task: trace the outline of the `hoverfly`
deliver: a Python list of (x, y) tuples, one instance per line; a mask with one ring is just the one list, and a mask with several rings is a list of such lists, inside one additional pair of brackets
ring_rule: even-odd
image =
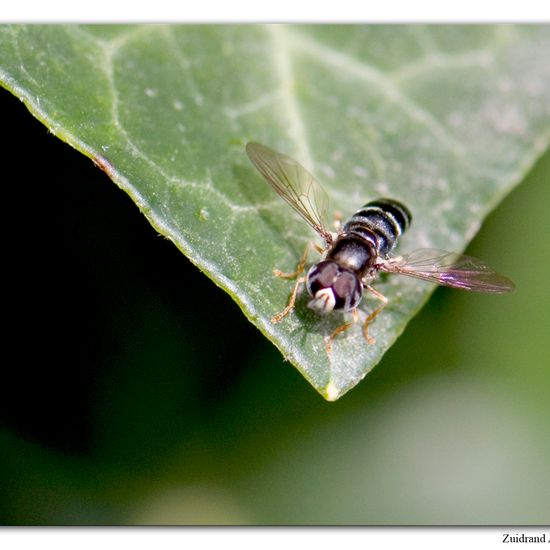
[(514, 285), (511, 280), (497, 273), (480, 260), (472, 257), (436, 249), (419, 249), (402, 256), (391, 256), (399, 237), (410, 225), (412, 216), (407, 207), (397, 200), (382, 198), (367, 203), (360, 209), (336, 232), (328, 231), (325, 219), (328, 202), (328, 196), (313, 176), (294, 159), (258, 143), (247, 143), (246, 150), (251, 162), (276, 191), (324, 240), (325, 248), (316, 247), (321, 254), (320, 261), (312, 265), (306, 276), (302, 276), (307, 262), (308, 246), (294, 273), (287, 273), (274, 269), (275, 275), (288, 279), (297, 278), (287, 306), (270, 320), (276, 324), (293, 310), (299, 288), (304, 283), (311, 297), (309, 307), (321, 315), (335, 311), (352, 312), (352, 321), (337, 328), (328, 338), (326, 353), (330, 353), (334, 338), (358, 321), (357, 309), (365, 288), (382, 303), (368, 315), (363, 325), (363, 335), (370, 345), (375, 341), (368, 333), (368, 326), (388, 302), (387, 298), (370, 285), (379, 271), (409, 276), (449, 287), (484, 293), (503, 293), (513, 290)]

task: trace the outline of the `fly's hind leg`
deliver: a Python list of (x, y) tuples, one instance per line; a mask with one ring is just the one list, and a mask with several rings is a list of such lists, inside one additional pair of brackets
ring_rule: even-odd
[(372, 345), (377, 341), (372, 337), (368, 334), (368, 326), (387, 304), (388, 300), (385, 296), (373, 288), (369, 285), (365, 285), (365, 288), (370, 292), (378, 299), (383, 303), (367, 316), (363, 325), (363, 334), (365, 339), (369, 345)]
[(282, 311), (271, 318), (271, 322), (275, 324), (279, 323), (282, 319), (294, 309), (297, 295), (299, 288), (305, 281), (305, 277), (300, 277), (304, 270), (307, 260), (309, 245), (309, 243), (300, 259), (296, 269), (294, 272), (288, 273), (283, 272), (277, 269), (273, 269), (273, 273), (278, 277), (285, 279), (293, 279), (298, 278), (291, 293), (288, 304)]

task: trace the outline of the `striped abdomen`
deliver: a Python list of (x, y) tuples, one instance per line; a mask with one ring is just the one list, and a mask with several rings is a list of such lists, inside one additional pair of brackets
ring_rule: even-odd
[(344, 226), (340, 235), (327, 255), (327, 258), (335, 260), (341, 265), (353, 271), (364, 272), (370, 268), (376, 260), (377, 256), (386, 256), (395, 246), (398, 238), (409, 226), (412, 218), (411, 213), (404, 205), (393, 199), (382, 198), (368, 203), (355, 213)]
[(398, 237), (409, 227), (412, 217), (408, 209), (401, 203), (392, 199), (382, 198), (368, 203), (352, 216), (348, 222), (343, 226), (343, 233), (348, 234), (357, 234), (372, 242), (373, 236), (376, 240), (376, 247), (379, 255), (386, 256), (395, 246)]

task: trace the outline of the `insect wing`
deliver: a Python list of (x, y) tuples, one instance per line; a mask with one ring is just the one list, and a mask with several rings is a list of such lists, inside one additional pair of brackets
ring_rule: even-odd
[(248, 143), (245, 148), (252, 163), (283, 199), (307, 221), (311, 227), (317, 231), (328, 243), (332, 242), (332, 234), (325, 229), (326, 225), (325, 221), (328, 204), (328, 196), (322, 187), (308, 171), (296, 161), (290, 157), (258, 143)]
[(384, 271), (413, 277), (438, 284), (444, 286), (482, 293), (504, 293), (515, 289), (512, 281), (496, 272), (479, 259), (455, 253), (434, 249), (419, 249), (407, 255), (386, 261), (380, 268)]

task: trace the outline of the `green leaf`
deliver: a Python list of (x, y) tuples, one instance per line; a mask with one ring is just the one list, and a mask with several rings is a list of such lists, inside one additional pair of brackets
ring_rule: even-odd
[[(366, 346), (359, 324), (337, 338), (330, 356), (325, 351), (325, 338), (344, 321), (338, 313), (322, 319), (306, 308), (307, 298), (301, 295), (295, 312), (275, 326), (269, 319), (285, 306), (292, 284), (272, 276), (273, 267), (292, 272), (307, 242), (316, 240), (316, 235), (281, 201), (249, 163), (243, 147), (247, 141), (260, 141), (297, 159), (323, 183), (335, 208), (347, 217), (368, 200), (387, 195), (403, 201), (413, 212), (413, 226), (400, 242), (399, 252), (429, 246), (461, 252), (478, 230), (484, 217), (522, 178), (547, 147), (550, 135), (550, 28), (539, 26), (38, 26), (1, 26), (0, 31), (0, 79), (52, 132), (94, 160), (130, 196), (154, 226), (235, 299), (245, 313), (326, 399), (334, 400), (358, 383), (375, 365), (433, 291), (433, 285), (396, 276), (378, 280), (374, 286), (389, 298), (389, 304), (369, 329), (377, 344)], [(363, 318), (377, 303), (367, 296), (361, 308)], [(182, 281), (182, 292), (193, 292)]]

